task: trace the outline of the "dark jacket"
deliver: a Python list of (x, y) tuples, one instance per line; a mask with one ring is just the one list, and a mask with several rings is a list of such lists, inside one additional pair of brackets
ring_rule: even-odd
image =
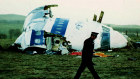
[(92, 38), (89, 38), (85, 40), (84, 43), (83, 49), (82, 52), (82, 61), (85, 62), (92, 62), (93, 51), (94, 47), (94, 43)]

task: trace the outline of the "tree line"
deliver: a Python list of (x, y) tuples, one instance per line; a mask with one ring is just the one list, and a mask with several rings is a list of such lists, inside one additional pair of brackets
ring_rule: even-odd
[(10, 32), (6, 34), (4, 33), (0, 33), (0, 39), (7, 39), (7, 38), (11, 39), (16, 38), (21, 34), (21, 30), (19, 29), (11, 29), (7, 32)]

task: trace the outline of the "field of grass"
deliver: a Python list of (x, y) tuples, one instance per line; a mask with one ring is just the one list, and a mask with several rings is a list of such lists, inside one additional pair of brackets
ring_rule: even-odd
[[(0, 40), (3, 43), (0, 43), (5, 49), (5, 50), (1, 51), (0, 52), (0, 79), (51, 79), (73, 79), (73, 78), (76, 73), (79, 66), (80, 66), (81, 58), (77, 58), (77, 56), (63, 55), (52, 55), (38, 54), (32, 55), (14, 51), (6, 50), (10, 45), (14, 42), (14, 38), (13, 40), (8, 39), (6, 40)], [(95, 67), (96, 70), (101, 78), (102, 79), (139, 79), (140, 77), (140, 49), (120, 49), (112, 52), (102, 51), (104, 53), (108, 55), (119, 55), (119, 57), (105, 57), (107, 58), (97, 57), (93, 58), (93, 62), (96, 64)], [(89, 70), (86, 68), (84, 72), (82, 74), (80, 78), (83, 79), (93, 79), (93, 78)]]

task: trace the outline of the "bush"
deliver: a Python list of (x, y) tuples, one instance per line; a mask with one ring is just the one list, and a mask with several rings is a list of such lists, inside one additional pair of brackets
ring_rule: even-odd
[(15, 38), (17, 38), (21, 33), (20, 29), (10, 29), (9, 32), (10, 39)]
[(6, 39), (7, 37), (7, 35), (5, 34), (0, 34), (0, 39)]

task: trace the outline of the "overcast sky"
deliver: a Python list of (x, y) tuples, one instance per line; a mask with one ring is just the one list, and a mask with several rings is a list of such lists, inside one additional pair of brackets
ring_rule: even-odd
[(102, 23), (119, 24), (125, 25), (130, 24), (135, 24), (140, 25), (140, 0), (0, 0), (0, 14), (16, 14), (25, 15), (25, 16), (32, 10), (38, 7), (49, 4), (56, 4), (60, 5), (56, 8), (53, 8), (54, 11), (53, 12), (54, 16), (69, 18), (74, 18), (84, 20), (92, 20), (94, 14), (97, 14), (99, 18), (99, 15), (102, 10), (103, 11), (105, 12)]

